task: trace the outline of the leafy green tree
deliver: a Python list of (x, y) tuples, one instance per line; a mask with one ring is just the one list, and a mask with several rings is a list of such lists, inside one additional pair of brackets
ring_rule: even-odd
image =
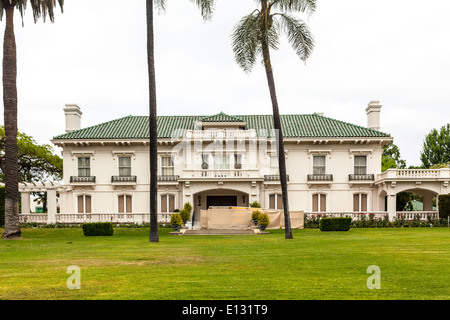
[(311, 55), (313, 48), (313, 38), (307, 25), (300, 19), (292, 15), (296, 13), (312, 14), (316, 8), (316, 0), (255, 0), (259, 7), (248, 15), (243, 17), (234, 28), (232, 36), (232, 47), (237, 64), (246, 72), (250, 72), (255, 64), (258, 56), (262, 56), (262, 61), (265, 68), (272, 105), (274, 126), (276, 133), (276, 138), (282, 194), (285, 225), (285, 239), (292, 239), (292, 234), (290, 221), (287, 184), (287, 177), (285, 160), (284, 143), (272, 64), (270, 56), (270, 49), (278, 50), (280, 34), (285, 34), (289, 42), (300, 59), (304, 61)]
[(401, 158), (399, 147), (396, 145), (391, 141), (389, 144), (385, 145), (383, 149), (382, 160), (382, 172), (386, 171), (387, 169), (394, 168), (402, 169), (406, 168), (406, 161), (402, 159)]
[(445, 165), (450, 163), (450, 124), (442, 126), (439, 130), (433, 129), (425, 138), (420, 156), (421, 161), (424, 168), (429, 168), (433, 166), (440, 165)]
[[(32, 137), (18, 131), (17, 137), (18, 155), (18, 166), (19, 182), (30, 182), (50, 180), (61, 180), (62, 178), (63, 163), (62, 158), (55, 154), (52, 146), (47, 144), (38, 144)], [(3, 181), (5, 169), (5, 144), (6, 140), (4, 127), (0, 125), (0, 181)]]
[[(45, 22), (47, 15), (52, 23), (54, 20), (54, 9), (56, 6), (56, 0), (0, 0), (0, 20), (5, 12), (6, 17), (5, 30), (3, 41), (3, 96), (4, 110), (5, 132), (5, 165), (3, 173), (5, 174), (5, 227), (3, 235), (3, 239), (9, 239), (20, 238), (21, 234), (19, 219), (18, 196), (18, 180), (19, 182), (17, 135), (17, 103), (18, 99), (17, 88), (17, 52), (14, 28), (14, 13), (17, 7), (22, 17), (29, 2), (32, 10), (35, 23), (41, 17)], [(62, 11), (64, 0), (58, 0), (59, 5)]]
[[(147, 39), (147, 52), (148, 66), (149, 88), (149, 129), (150, 141), (149, 145), (150, 161), (150, 233), (149, 242), (159, 242), (157, 218), (157, 110), (156, 87), (155, 61), (154, 44), (153, 4), (162, 11), (165, 9), (166, 4), (166, 0), (146, 0)], [(193, 2), (200, 8), (202, 16), (204, 20), (211, 18), (215, 0), (190, 0)]]

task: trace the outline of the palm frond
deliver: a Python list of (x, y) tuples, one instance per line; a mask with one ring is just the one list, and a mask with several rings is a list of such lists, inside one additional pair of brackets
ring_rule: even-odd
[[(58, 3), (62, 13), (63, 12), (64, 0), (17, 0), (16, 7), (19, 11), (22, 19), (22, 25), (23, 23), (23, 18), (29, 1), (31, 6), (33, 13), (34, 22), (36, 23), (41, 17), (45, 23), (47, 16), (48, 16), (51, 22), (54, 22), (54, 9)], [(2, 0), (0, 0), (0, 21), (3, 15), (4, 5)]]
[(191, 2), (194, 2), (201, 10), (201, 14), (203, 18), (205, 21), (211, 19), (213, 12), (215, 4), (215, 0), (191, 0)]
[(165, 12), (166, 6), (166, 0), (153, 0), (153, 4), (157, 10), (159, 14), (160, 13)]
[(290, 12), (300, 12), (305, 13), (309, 15), (315, 12), (316, 8), (317, 8), (316, 1), (317, 0), (272, 0), (270, 4), (269, 5), (278, 11), (287, 13)]
[(249, 15), (243, 17), (234, 28), (232, 34), (232, 49), (234, 53), (237, 64), (246, 72), (250, 72), (255, 64), (256, 57), (260, 51), (260, 46), (261, 46), (258, 35), (259, 31), (258, 22), (258, 14), (254, 13), (258, 11), (255, 11)]
[(313, 50), (314, 46), (314, 40), (312, 35), (307, 25), (301, 20), (286, 14), (279, 14), (280, 26), (280, 30), (285, 33), (289, 42), (293, 48), (296, 53), (302, 61), (306, 61), (311, 54)]

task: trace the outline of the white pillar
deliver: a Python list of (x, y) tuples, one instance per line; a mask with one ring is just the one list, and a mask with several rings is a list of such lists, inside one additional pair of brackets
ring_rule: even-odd
[(391, 194), (386, 197), (388, 197), (387, 204), (387, 209), (390, 221), (393, 221), (394, 217), (396, 217), (396, 194)]
[(47, 189), (47, 216), (48, 214), (47, 220), (47, 224), (49, 224), (56, 223), (57, 203), (56, 194), (56, 190), (54, 189)]
[(21, 213), (24, 214), (28, 214), (31, 212), (30, 209), (30, 192), (21, 192)]

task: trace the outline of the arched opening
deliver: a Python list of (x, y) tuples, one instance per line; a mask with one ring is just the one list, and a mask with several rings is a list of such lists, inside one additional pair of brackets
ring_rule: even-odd
[(200, 210), (206, 210), (210, 207), (249, 207), (249, 194), (245, 192), (237, 190), (231, 189), (211, 189), (199, 192), (193, 195), (193, 208), (194, 212), (193, 215), (193, 219), (194, 223), (200, 222)]

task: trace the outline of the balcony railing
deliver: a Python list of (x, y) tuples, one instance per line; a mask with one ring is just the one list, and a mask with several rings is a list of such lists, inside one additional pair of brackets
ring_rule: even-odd
[(182, 177), (185, 178), (260, 178), (258, 169), (211, 169), (195, 170), (187, 169), (183, 171), (184, 173)]
[(158, 175), (158, 181), (160, 181), (165, 182), (163, 181), (169, 182), (174, 181), (178, 181), (179, 177), (179, 175)]
[(307, 179), (308, 177), (308, 181), (333, 181), (333, 175), (331, 174), (308, 174)]
[(441, 169), (389, 169), (381, 174), (377, 175), (378, 180), (386, 179), (390, 180), (391, 179), (450, 179), (450, 168), (443, 168)]
[(349, 174), (349, 181), (374, 181), (374, 174)]
[(256, 130), (252, 129), (248, 130), (190, 130), (186, 131), (186, 137), (196, 139), (224, 139), (247, 138), (252, 138), (257, 137)]
[(96, 177), (94, 176), (89, 176), (85, 177), (81, 176), (70, 176), (70, 183), (95, 183), (96, 181)]
[[(280, 181), (280, 175), (264, 175), (264, 180), (267, 181)], [(289, 181), (289, 175), (286, 175), (287, 181)]]
[(135, 183), (137, 181), (137, 177), (135, 176), (112, 176), (111, 178), (111, 182), (114, 183), (132, 182)]

